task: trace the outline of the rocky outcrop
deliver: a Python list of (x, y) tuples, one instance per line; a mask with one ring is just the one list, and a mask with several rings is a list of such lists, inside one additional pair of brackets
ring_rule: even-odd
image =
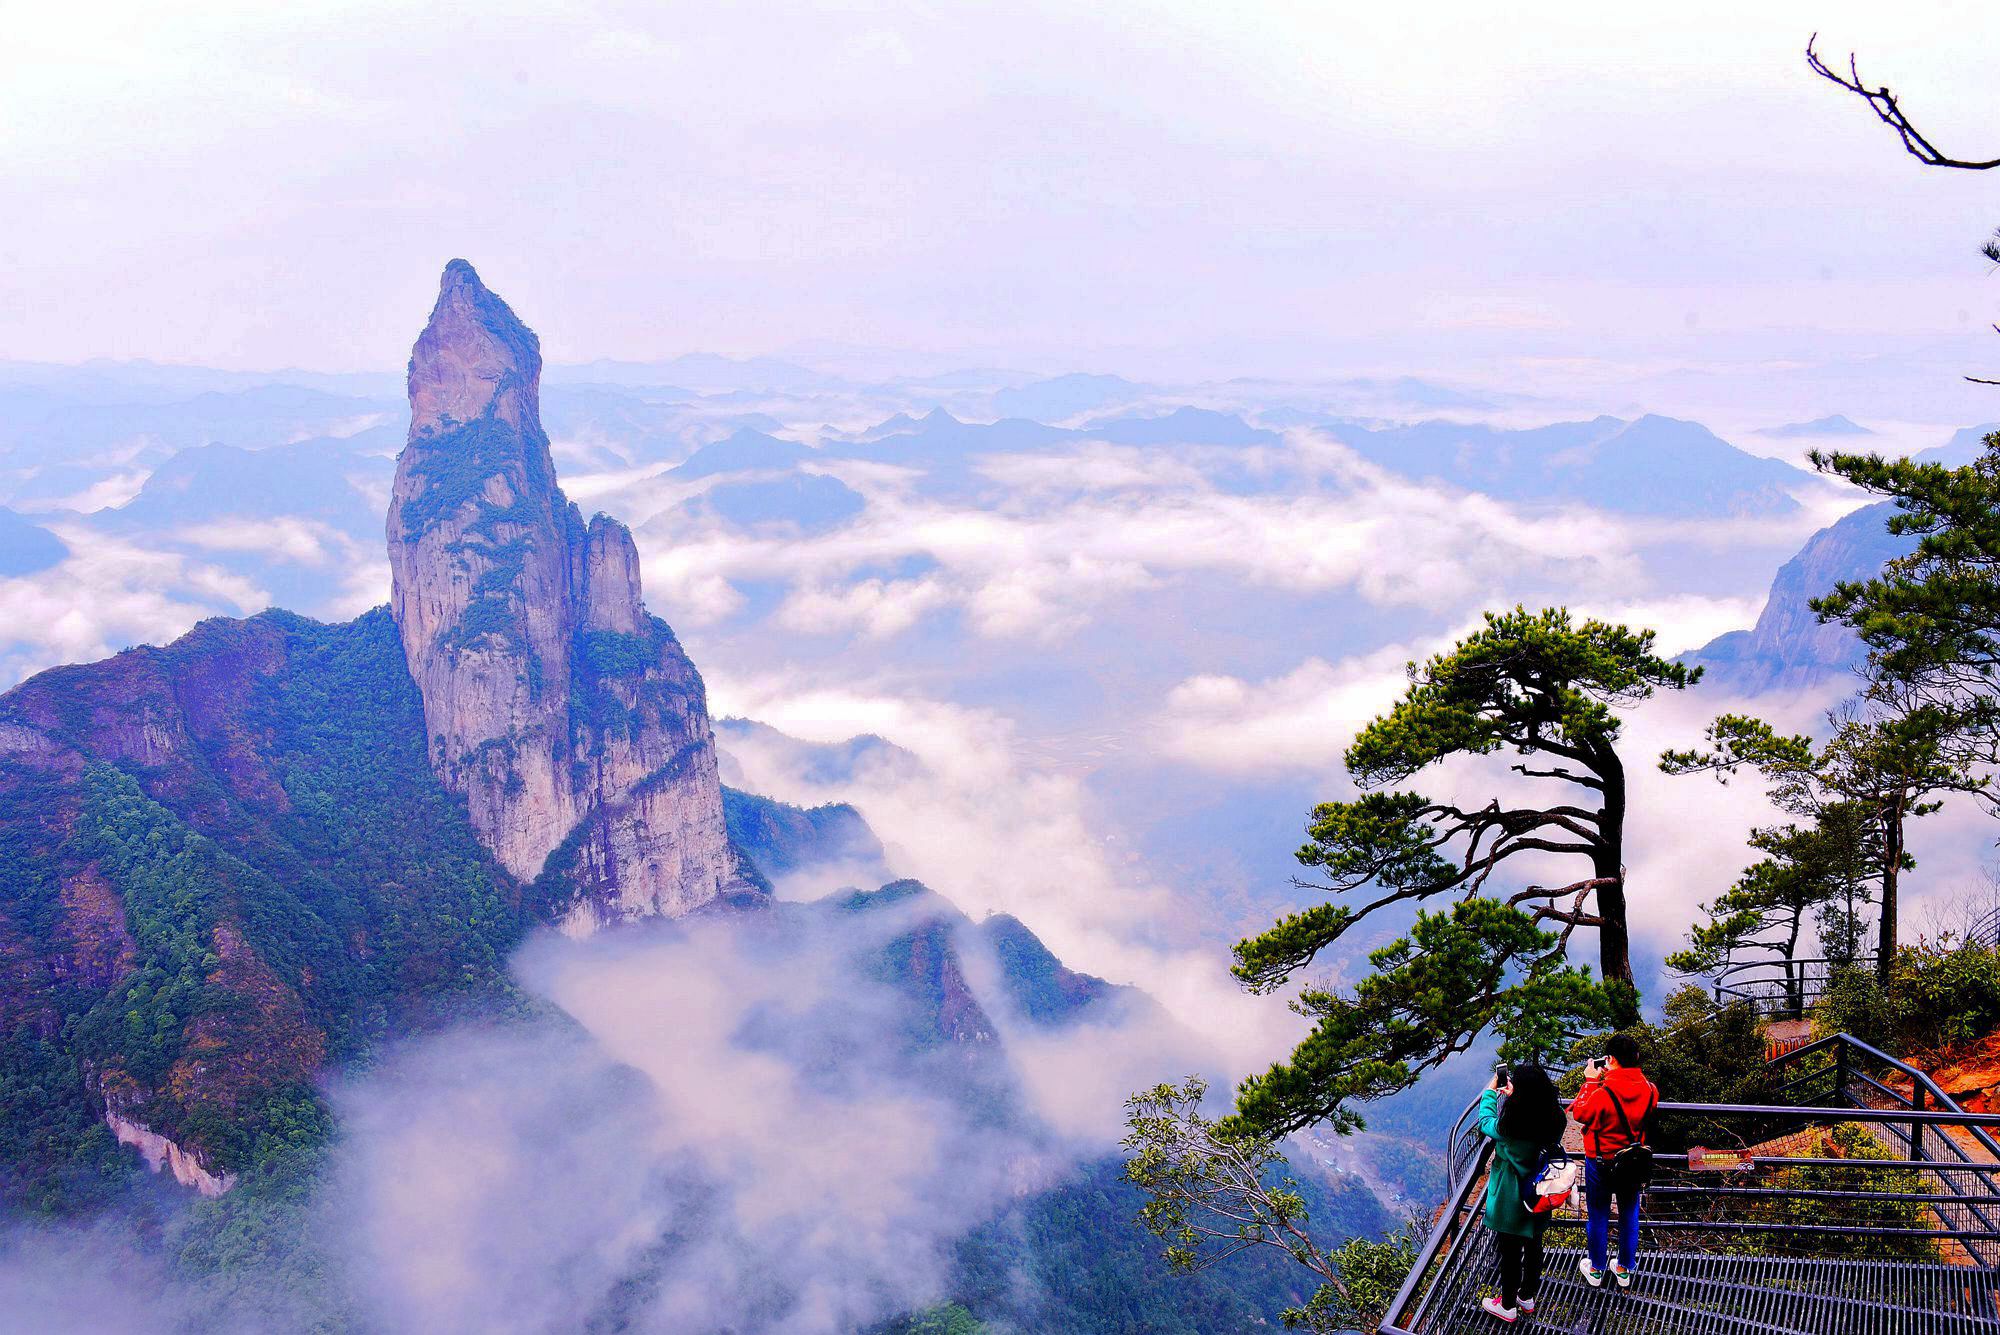
[(411, 432), (399, 462), (388, 520), (393, 612), (423, 705), (433, 768), (448, 787), (466, 796), (473, 824), (501, 864), (525, 881), (559, 870), (569, 888), (559, 921), (573, 935), (628, 917), (682, 913), (752, 884), (727, 835), (714, 746), (701, 679), (667, 626), (642, 607), (638, 556), (628, 530), (603, 515), (586, 524), (558, 487), (537, 400), (541, 364), (537, 338), (462, 260), (446, 267), (436, 307), (412, 354), (409, 370)]
[(1745, 695), (1810, 688), (1848, 674), (1866, 658), (1862, 644), (1849, 628), (1839, 623), (1821, 624), (1810, 604), (1842, 582), (1863, 580), (1876, 576), (1887, 561), (1911, 551), (1915, 540), (1890, 534), (1885, 525), (1896, 509), (1891, 502), (1881, 502), (1858, 509), (1816, 533), (1777, 573), (1762, 611), (1753, 629), (1728, 632), (1687, 657), (1706, 669), (1706, 686)]
[(235, 1185), (237, 1178), (234, 1173), (213, 1173), (197, 1156), (174, 1141), (115, 1111), (106, 1111), (106, 1122), (119, 1143), (136, 1148), (149, 1169), (156, 1172), (166, 1169), (180, 1184), (196, 1189), (203, 1197), (219, 1197)]

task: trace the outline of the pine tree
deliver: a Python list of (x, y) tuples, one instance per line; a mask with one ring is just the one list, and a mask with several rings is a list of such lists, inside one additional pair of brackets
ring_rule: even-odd
[[(1321, 1120), (1352, 1124), (1348, 1101), (1383, 1097), (1495, 1029), (1512, 1055), (1554, 1052), (1576, 1027), (1635, 1016), (1623, 861), (1628, 781), (1617, 747), (1622, 713), (1662, 688), (1683, 689), (1700, 673), (1657, 656), (1652, 634), (1594, 620), (1577, 623), (1565, 609), (1487, 615), (1483, 628), (1409, 672), (1410, 685), (1397, 705), (1362, 729), (1344, 757), (1361, 796), (1316, 807), (1298, 859), (1326, 879), (1298, 884), (1333, 898), (1288, 916), (1236, 947), (1235, 975), (1256, 991), (1273, 991), (1367, 919), (1413, 906), (1417, 918), (1408, 933), (1368, 956), (1373, 969), (1348, 995), (1309, 987), (1294, 1004), (1317, 1023), (1289, 1061), (1243, 1082), (1238, 1116), (1261, 1131), (1290, 1130)], [(1487, 800), (1458, 804), (1395, 787), (1447, 759), (1511, 755), (1511, 772), (1535, 783), (1494, 781)], [(1558, 886), (1518, 885), (1509, 875), (1566, 861), (1581, 862), (1580, 875)], [(1571, 936), (1579, 929), (1597, 933), (1603, 981), (1569, 962)], [(1546, 800), (1520, 800), (1527, 789)]]

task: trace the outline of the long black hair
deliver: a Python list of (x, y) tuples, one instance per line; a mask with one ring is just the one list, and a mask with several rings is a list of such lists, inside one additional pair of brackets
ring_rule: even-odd
[(1567, 1116), (1561, 1105), (1556, 1089), (1547, 1071), (1536, 1065), (1521, 1065), (1513, 1068), (1511, 1074), (1512, 1091), (1503, 1101), (1498, 1121), (1498, 1134), (1504, 1138), (1524, 1140), (1543, 1147), (1560, 1143), (1567, 1126)]

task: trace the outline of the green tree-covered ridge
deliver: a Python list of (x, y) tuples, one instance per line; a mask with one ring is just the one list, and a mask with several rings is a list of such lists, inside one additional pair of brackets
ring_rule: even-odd
[[(36, 727), (57, 747), (0, 770), (0, 921), (16, 949), (39, 954), (0, 993), (7, 1038), (38, 1075), (11, 1083), (5, 1157), (22, 1195), (51, 1204), (89, 1192), (75, 1166), (98, 1140), (100, 1097), (199, 1154), (216, 1172), (241, 1172), (257, 1163), (259, 1142), (272, 1128), (327, 1121), (311, 1080), (322, 1064), (350, 1059), (395, 1027), (505, 996), (501, 963), (530, 920), (522, 889), (479, 845), (460, 799), (443, 789), (427, 763), (421, 709), (386, 610), (337, 626), (274, 611), (243, 622), (207, 621), (174, 645), (44, 674), (4, 698), (0, 721)], [(80, 906), (97, 885), (111, 896), (91, 916)], [(150, 730), (170, 743), (134, 755)]]

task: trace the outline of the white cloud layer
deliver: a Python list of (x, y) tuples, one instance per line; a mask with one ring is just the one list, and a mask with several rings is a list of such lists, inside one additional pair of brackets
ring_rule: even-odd
[(725, 744), (749, 789), (803, 805), (842, 800), (854, 804), (884, 843), (890, 868), (923, 881), (975, 917), (1002, 911), (1021, 919), (1070, 967), (1145, 988), (1182, 1022), (1248, 1068), (1277, 1055), (1295, 1038), (1299, 1025), (1283, 1008), (1247, 995), (1231, 977), (1203, 908), (1149, 873), (1138, 850), (1125, 844), (1118, 815), (1101, 810), (1077, 775), (1049, 770), (1020, 759), (1014, 725), (998, 714), (900, 694), (799, 690), (783, 680), (714, 682), (712, 689), (718, 713), (750, 716), (807, 741), (835, 742), (866, 733), (881, 737), (916, 755), (917, 765), (880, 757), (865, 758), (850, 778), (816, 781), (790, 747), (731, 737)]
[(51, 525), (71, 550), (59, 565), (33, 575), (0, 579), (0, 620), (10, 631), (0, 669), (10, 683), (50, 665), (98, 659), (135, 643), (165, 643), (186, 630), (196, 619), (217, 613), (250, 614), (268, 605), (270, 597), (253, 582), (218, 566), (109, 537), (75, 524)]
[[(880, 973), (883, 945), (912, 925), (894, 906), (862, 915), (791, 913), (654, 924), (578, 943), (543, 934), (520, 951), (514, 969), (534, 1013), (505, 1023), (467, 1023), (406, 1042), (331, 1087), (341, 1123), (327, 1183), (286, 1235), (217, 1278), (170, 1266), (158, 1235), (112, 1216), (88, 1228), (0, 1230), (0, 1296), (10, 1328), (76, 1335), (359, 1328), (394, 1335), (528, 1335), (596, 1328), (650, 1335), (842, 1335), (945, 1299), (962, 1235), (1114, 1149), (1123, 1094), (1138, 1083), (1177, 1076), (1206, 1058), (1183, 1032), (1145, 1012), (1038, 1032), (1001, 1004), (991, 963), (975, 984), (1000, 1046), (908, 1044), (901, 1009), (927, 980), (899, 993)], [(1032, 1266), (1012, 1274), (1018, 1301), (1036, 1293)]]

